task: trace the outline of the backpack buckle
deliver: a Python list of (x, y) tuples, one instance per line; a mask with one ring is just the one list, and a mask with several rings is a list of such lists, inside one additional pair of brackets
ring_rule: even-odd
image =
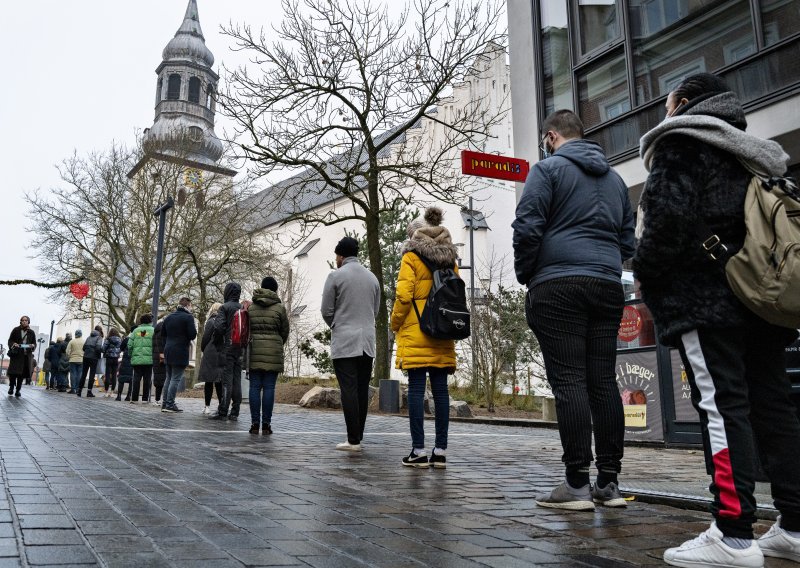
[(727, 252), (727, 248), (721, 241), (718, 235), (714, 234), (702, 243), (703, 248), (713, 260), (719, 260), (717, 248), (721, 248), (722, 253)]

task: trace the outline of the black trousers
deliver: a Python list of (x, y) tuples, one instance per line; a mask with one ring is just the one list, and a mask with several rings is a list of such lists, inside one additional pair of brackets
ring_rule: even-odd
[(221, 401), (223, 396), (223, 388), (221, 382), (208, 382), (208, 381), (204, 383), (204, 392), (205, 406), (210, 406), (213, 393), (216, 391), (218, 401)]
[(754, 316), (747, 326), (728, 328), (701, 328), (682, 335), (679, 349), (692, 390), (692, 401), (699, 414), (701, 421), (707, 470), (712, 479), (710, 487), (713, 496), (712, 511), (719, 529), (727, 536), (753, 539), (752, 525), (755, 521), (756, 503), (753, 495), (758, 445), (765, 470), (769, 478), (775, 506), (782, 515), (781, 527), (788, 530), (800, 532), (800, 422), (790, 398), (790, 384), (786, 371), (784, 346), (787, 330), (769, 324)]
[(222, 382), (223, 395), (220, 399), (218, 413), (221, 415), (227, 415), (230, 409), (230, 416), (238, 416), (242, 400), (241, 379), (241, 359), (242, 353), (241, 349), (235, 349), (227, 346), (224, 353), (225, 361), (224, 371), (221, 378)]
[(24, 377), (15, 377), (11, 376), (13, 377), (9, 377), (9, 394), (13, 394), (15, 389), (17, 393), (20, 392), (24, 381)]
[(78, 392), (81, 393), (87, 381), (87, 374), (88, 378), (87, 392), (91, 393), (94, 384), (98, 360), (96, 359), (92, 359), (84, 358), (82, 365), (82, 372), (79, 383)]
[(364, 354), (359, 357), (333, 359), (333, 364), (341, 392), (342, 407), (346, 424), (348, 440), (349, 444), (360, 444), (362, 440), (369, 406), (369, 386), (372, 374), (373, 358)]
[(568, 470), (587, 468), (592, 461), (592, 433), (594, 433), (597, 469), (609, 473), (620, 473), (623, 454), (624, 428), (624, 411), (615, 375), (616, 340), (622, 314), (624, 295), (621, 283), (589, 277), (564, 277), (543, 282), (528, 292), (526, 304), (526, 318), (541, 347), (548, 381), (555, 397), (558, 424), (563, 451), (562, 459)]
[(148, 402), (151, 388), (152, 365), (133, 365), (133, 381), (130, 390), (132, 390), (132, 401), (138, 401), (139, 397), (140, 383), (143, 383), (142, 388), (142, 401)]
[(106, 359), (106, 372), (104, 376), (104, 387), (106, 392), (110, 390), (114, 392), (117, 382), (117, 374), (119, 366), (119, 360), (115, 358)]

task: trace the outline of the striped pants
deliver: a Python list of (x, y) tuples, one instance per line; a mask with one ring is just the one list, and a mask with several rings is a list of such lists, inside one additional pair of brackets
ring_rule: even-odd
[(541, 347), (548, 380), (555, 398), (560, 437), (564, 452), (562, 459), (568, 470), (588, 468), (592, 460), (592, 433), (594, 432), (597, 468), (602, 471), (620, 473), (623, 454), (624, 428), (624, 412), (615, 374), (616, 340), (622, 314), (624, 296), (621, 283), (590, 277), (564, 277), (543, 282), (529, 290), (526, 303), (526, 318)]
[(756, 446), (770, 481), (775, 506), (782, 514), (781, 527), (787, 530), (800, 531), (800, 422), (789, 396), (790, 384), (785, 369), (785, 347), (788, 330), (770, 325), (754, 316), (748, 325), (729, 328), (701, 328), (682, 334), (679, 348), (692, 390), (692, 401), (701, 418), (706, 466), (711, 479), (710, 489), (713, 495), (712, 512), (719, 528), (726, 536), (753, 539), (752, 525), (755, 521), (756, 503), (753, 495), (757, 463)]

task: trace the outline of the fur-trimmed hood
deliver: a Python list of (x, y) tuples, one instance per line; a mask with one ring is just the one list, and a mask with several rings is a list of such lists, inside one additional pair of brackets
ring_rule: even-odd
[(411, 238), (405, 242), (402, 249), (402, 253), (413, 252), (423, 257), (440, 266), (451, 266), (455, 264), (458, 256), (458, 252), (452, 241), (451, 235), (445, 227), (441, 226), (425, 226), (416, 230)]

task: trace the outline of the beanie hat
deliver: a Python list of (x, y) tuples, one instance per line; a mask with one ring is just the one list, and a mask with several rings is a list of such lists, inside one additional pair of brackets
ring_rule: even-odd
[(270, 290), (277, 293), (278, 288), (278, 284), (275, 278), (268, 276), (262, 280), (261, 285), (262, 289)]
[(435, 227), (440, 225), (443, 218), (443, 213), (441, 209), (437, 207), (430, 207), (425, 210), (424, 215), (419, 216), (410, 222), (407, 229), (408, 238), (412, 238), (414, 233), (419, 229), (428, 226)]
[(357, 256), (359, 247), (358, 242), (355, 238), (347, 236), (339, 241), (334, 250), (334, 253), (345, 258)]
[(79, 329), (75, 331), (75, 338), (82, 337), (82, 330)]

